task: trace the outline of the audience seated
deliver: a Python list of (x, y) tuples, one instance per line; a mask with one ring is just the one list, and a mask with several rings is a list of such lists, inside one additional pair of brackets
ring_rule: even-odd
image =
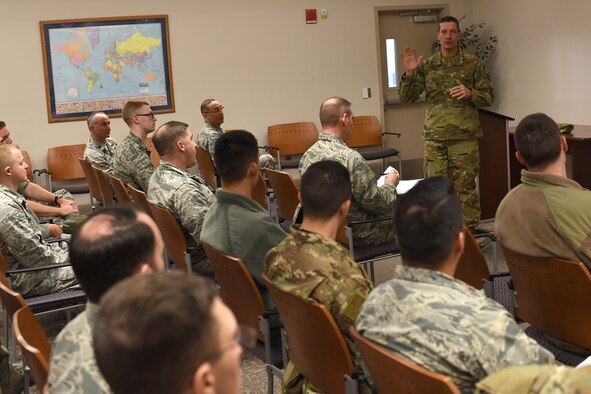
[(74, 232), (70, 245), (70, 260), (76, 276), (88, 297), (87, 310), (68, 323), (56, 338), (51, 356), (48, 383), (51, 392), (62, 393), (103, 393), (110, 392), (109, 387), (98, 369), (93, 350), (92, 337), (96, 315), (99, 309), (98, 303), (105, 292), (119, 281), (133, 275), (164, 270), (163, 253), (164, 246), (160, 233), (154, 222), (147, 214), (137, 211), (130, 205), (121, 204), (102, 209), (93, 214)]
[(500, 369), (516, 365), (549, 363), (554, 361), (553, 355), (527, 336), (519, 327), (507, 310), (490, 298), (453, 276), (464, 247), (464, 236), (462, 206), (449, 180), (443, 177), (433, 177), (421, 181), (398, 201), (395, 214), (396, 238), (401, 251), (402, 265), (396, 268), (394, 278), (375, 288), (368, 297), (357, 319), (356, 328), (367, 337), (391, 349), (398, 354), (430, 370), (450, 377), (463, 393), (472, 392), (477, 381)]
[[(264, 270), (264, 259), (268, 251), (284, 239), (286, 234), (260, 205), (251, 198), (252, 192), (259, 181), (260, 175), (258, 157), (257, 139), (250, 133), (243, 130), (227, 132), (219, 137), (215, 145), (215, 163), (221, 177), (222, 187), (216, 191), (216, 201), (210, 208), (205, 217), (200, 239), (214, 248), (222, 252), (241, 259), (252, 276), (260, 291), (267, 310), (276, 310), (262, 281), (261, 275)], [(279, 326), (278, 315), (273, 315), (269, 321), (273, 329)], [(275, 336), (278, 330), (274, 330)]]
[(518, 125), (515, 132), (516, 159), (528, 168), (520, 173), (522, 183), (508, 193), (499, 205), (495, 220), (495, 229), (503, 245), (509, 249), (522, 254), (537, 257), (556, 257), (569, 260), (580, 260), (591, 270), (591, 192), (566, 176), (566, 154), (568, 147), (565, 137), (561, 135), (558, 125), (545, 114), (537, 113), (525, 117)]
[(115, 285), (101, 300), (94, 333), (94, 341), (96, 357), (99, 368), (115, 394), (162, 394), (205, 393), (240, 394), (240, 382), (239, 371), (242, 349), (238, 340), (248, 339), (251, 346), (256, 337), (255, 330), (239, 327), (232, 313), (216, 295), (215, 287), (207, 280), (196, 275), (174, 272), (135, 276)]
[[(350, 349), (356, 366), (362, 366), (354, 342), (349, 336), (349, 327), (353, 325), (362, 305), (373, 286), (362, 267), (357, 264), (349, 252), (334, 240), (341, 222), (347, 217), (351, 200), (351, 185), (348, 170), (337, 162), (327, 160), (312, 164), (304, 174), (301, 181), (300, 198), (304, 213), (302, 226), (294, 225), (291, 230), (291, 234), (277, 246), (269, 251), (265, 260), (265, 271), (268, 278), (281, 289), (297, 296), (305, 300), (312, 299), (326, 306), (337, 323)], [(290, 370), (288, 365), (284, 378), (284, 391), (291, 392), (301, 390), (302, 378)]]
[(117, 144), (110, 136), (111, 129), (109, 116), (102, 112), (93, 112), (87, 119), (87, 124), (89, 132), (89, 136), (84, 153), (83, 158), (102, 170), (106, 172), (112, 172), (112, 163)]
[[(37, 217), (28, 207), (23, 196), (17, 193), (18, 186), (26, 179), (26, 171), (27, 165), (20, 150), (15, 145), (0, 145), (0, 251), (3, 255), (10, 270), (37, 267), (68, 262), (68, 254), (67, 247), (56, 243), (49, 245), (43, 242), (43, 237)], [(53, 269), (16, 275), (12, 283), (13, 290), (27, 296), (47, 294), (79, 286), (71, 266)]]
[(183, 231), (187, 244), (190, 248), (192, 271), (206, 275), (213, 275), (212, 269), (199, 242), (204, 218), (209, 208), (215, 201), (215, 197), (201, 177), (187, 173), (187, 168), (194, 166), (196, 162), (195, 150), (197, 145), (193, 140), (193, 136), (186, 123), (171, 121), (159, 127), (153, 137), (153, 143), (161, 159), (160, 165), (155, 171), (151, 178), (148, 190), (148, 198), (150, 202), (164, 207), (169, 210)]
[[(397, 172), (391, 172), (386, 178), (383, 186), (378, 188), (376, 176), (362, 156), (356, 151), (350, 148), (344, 143), (352, 137), (353, 115), (350, 102), (340, 97), (333, 97), (324, 101), (320, 108), (320, 120), (323, 130), (320, 134), (317, 142), (309, 148), (301, 158), (299, 166), (299, 175), (303, 175), (311, 164), (324, 160), (334, 160), (346, 167), (349, 172), (352, 186), (352, 196), (349, 214), (349, 221), (357, 221), (387, 217), (393, 215), (396, 198), (396, 187), (399, 181)], [(382, 243), (393, 239), (394, 229), (392, 221), (373, 222), (354, 226), (353, 231), (354, 244), (361, 246)]]
[[(216, 99), (207, 99), (202, 102), (200, 109), (204, 120), (204, 125), (198, 135), (197, 140), (197, 145), (209, 152), (213, 160), (215, 160), (215, 144), (217, 140), (224, 132), (220, 125), (224, 122), (224, 108)], [(259, 163), (261, 168), (267, 168), (276, 169), (276, 160), (269, 154), (264, 154), (259, 157)]]
[(142, 191), (147, 192), (151, 175), (154, 171), (154, 167), (150, 158), (150, 151), (145, 142), (148, 134), (154, 131), (157, 119), (147, 102), (136, 100), (130, 100), (124, 106), (122, 113), (123, 119), (130, 129), (130, 133), (117, 146), (112, 162), (113, 174), (125, 184), (132, 183), (139, 187)]

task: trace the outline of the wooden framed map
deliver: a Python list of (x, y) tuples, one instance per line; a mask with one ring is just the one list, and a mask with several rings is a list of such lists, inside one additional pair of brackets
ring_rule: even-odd
[(120, 116), (124, 103), (131, 99), (138, 99), (147, 101), (155, 113), (175, 112), (167, 14), (146, 16), (102, 18), (44, 21), (40, 22), (48, 116), (49, 123), (84, 119), (94, 111), (102, 111), (112, 116)]

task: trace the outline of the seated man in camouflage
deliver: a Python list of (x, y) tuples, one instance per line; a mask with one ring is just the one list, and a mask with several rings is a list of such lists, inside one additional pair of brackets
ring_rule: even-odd
[(102, 112), (94, 112), (88, 117), (87, 122), (89, 132), (89, 136), (84, 153), (83, 158), (102, 170), (106, 172), (112, 172), (112, 163), (117, 144), (110, 136), (111, 129), (109, 116)]
[(472, 393), (477, 382), (497, 370), (516, 365), (549, 363), (554, 361), (553, 355), (527, 336), (519, 327), (509, 312), (496, 302), (453, 276), (464, 248), (464, 237), (462, 204), (455, 194), (451, 183), (446, 177), (433, 177), (421, 181), (398, 201), (395, 214), (396, 237), (401, 251), (402, 265), (397, 267), (393, 279), (377, 287), (371, 292), (361, 310), (356, 323), (357, 330), (370, 339), (389, 348), (399, 355), (429, 370), (450, 377), (463, 393)]
[(202, 247), (199, 243), (204, 218), (209, 208), (215, 201), (215, 197), (201, 177), (189, 173), (186, 169), (196, 165), (195, 149), (197, 144), (193, 141), (193, 136), (186, 123), (171, 121), (159, 127), (153, 138), (154, 145), (161, 159), (160, 165), (155, 171), (151, 178), (148, 190), (148, 198), (150, 202), (165, 207), (177, 221), (184, 234), (190, 250), (192, 271), (204, 275), (212, 276), (213, 272)]
[(65, 326), (56, 338), (51, 355), (48, 383), (51, 392), (66, 394), (83, 392), (92, 393), (104, 393), (111, 392), (108, 385), (98, 369), (94, 354), (92, 339), (95, 318), (99, 309), (98, 304), (104, 293), (118, 282), (132, 275), (164, 270), (162, 237), (155, 223), (147, 214), (137, 211), (130, 205), (119, 204), (96, 211), (73, 233), (69, 253), (71, 264), (78, 279), (88, 298), (86, 310)]
[[(203, 127), (199, 133), (197, 139), (197, 145), (209, 152), (213, 161), (215, 153), (214, 150), (216, 140), (222, 135), (224, 131), (221, 127), (221, 125), (224, 121), (224, 108), (216, 99), (205, 99), (201, 105), (200, 110), (205, 121)], [(269, 154), (264, 154), (259, 157), (259, 164), (261, 168), (267, 168), (276, 169), (276, 160)]]
[[(352, 138), (353, 116), (350, 102), (340, 97), (333, 97), (324, 101), (321, 106), (319, 115), (323, 130), (316, 143), (309, 148), (301, 158), (299, 166), (299, 173), (302, 177), (310, 165), (316, 162), (324, 160), (334, 160), (346, 167), (349, 172), (352, 188), (352, 196), (349, 214), (349, 221), (359, 221), (392, 216), (396, 199), (396, 187), (399, 181), (397, 172), (392, 172), (388, 174), (382, 187), (378, 187), (376, 177), (374, 173), (360, 154), (347, 146), (345, 142)], [(394, 227), (391, 220), (353, 226), (353, 237), (355, 245), (364, 246), (382, 243), (393, 239)]]
[(130, 129), (130, 133), (117, 146), (113, 159), (112, 166), (114, 176), (120, 179), (126, 186), (129, 182), (134, 184), (143, 191), (147, 192), (150, 179), (154, 171), (154, 167), (150, 158), (150, 150), (145, 142), (148, 134), (154, 131), (157, 119), (147, 102), (136, 100), (130, 100), (124, 106), (122, 113), (123, 119)]
[[(13, 145), (0, 145), (0, 251), (3, 255), (10, 270), (37, 267), (68, 262), (68, 254), (67, 247), (56, 243), (49, 245), (44, 243), (38, 220), (34, 213), (28, 208), (23, 196), (17, 193), (18, 186), (26, 179), (26, 172), (27, 166), (19, 149)], [(46, 294), (78, 286), (78, 282), (70, 266), (16, 275), (12, 283), (14, 290), (28, 296)]]
[[(280, 288), (305, 300), (312, 299), (325, 305), (335, 319), (351, 351), (356, 366), (360, 366), (359, 354), (348, 332), (350, 326), (354, 324), (360, 308), (373, 286), (362, 267), (355, 262), (349, 251), (334, 240), (341, 222), (347, 217), (351, 200), (351, 185), (348, 171), (339, 163), (327, 160), (312, 164), (302, 177), (300, 196), (304, 214), (301, 226), (294, 226), (289, 236), (267, 254), (265, 261), (265, 271), (270, 280)], [(283, 381), (288, 391), (292, 391), (297, 380), (288, 365)]]

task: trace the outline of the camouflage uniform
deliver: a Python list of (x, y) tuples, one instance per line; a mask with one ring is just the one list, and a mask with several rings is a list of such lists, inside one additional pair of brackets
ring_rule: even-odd
[(50, 392), (63, 394), (74, 393), (111, 393), (110, 388), (98, 368), (94, 354), (93, 343), (93, 334), (96, 315), (99, 309), (99, 305), (88, 302), (86, 310), (66, 325), (56, 338), (51, 355), (48, 382)]
[(149, 201), (164, 207), (170, 211), (179, 224), (191, 249), (191, 259), (193, 271), (202, 274), (212, 274), (211, 266), (207, 260), (205, 253), (199, 242), (204, 218), (209, 208), (215, 201), (215, 197), (201, 178), (184, 171), (161, 159), (160, 166), (153, 172), (147, 194)]
[(357, 349), (348, 333), (349, 327), (353, 325), (362, 305), (373, 286), (364, 270), (353, 259), (349, 252), (335, 241), (319, 234), (301, 230), (295, 225), (291, 230), (291, 234), (267, 254), (265, 261), (265, 271), (270, 280), (281, 289), (306, 300), (312, 299), (326, 306), (335, 320), (344, 336), (356, 366), (360, 366), (360, 356)]
[(125, 139), (118, 144), (113, 160), (112, 166), (114, 176), (120, 179), (125, 185), (132, 183), (139, 187), (143, 191), (147, 191), (151, 175), (154, 171), (154, 167), (151, 161), (150, 156), (151, 151), (143, 141), (131, 132)]
[[(213, 161), (214, 159), (214, 151), (215, 143), (220, 136), (225, 132), (221, 127), (216, 127), (205, 121), (203, 128), (200, 131), (197, 137), (197, 145), (206, 150), (210, 153)], [(276, 169), (276, 161), (271, 154), (264, 154), (259, 157), (259, 162), (260, 168), (265, 168)]]
[[(422, 62), (412, 76), (402, 75), (399, 91), (400, 100), (404, 103), (415, 102), (424, 90), (427, 102), (427, 113), (422, 136), (425, 141), (425, 177), (438, 176), (446, 176), (451, 173), (455, 187), (464, 207), (464, 216), (466, 224), (472, 228), (478, 225), (480, 218), (480, 206), (476, 184), (476, 179), (479, 169), (478, 139), (483, 135), (479, 120), (477, 107), (490, 106), (493, 100), (493, 87), (485, 68), (478, 58), (461, 50), (452, 58), (444, 58), (440, 51)], [(466, 100), (457, 100), (450, 95), (449, 90), (456, 85), (458, 80), (472, 91), (472, 96)]]
[(500, 394), (504, 393), (517, 394), (582, 394), (591, 392), (591, 366), (579, 367), (575, 369), (566, 366), (538, 365), (531, 365), (507, 368), (492, 374), (483, 380), (477, 383), (475, 394)]
[[(349, 221), (357, 221), (381, 218), (394, 215), (394, 207), (396, 200), (396, 186), (386, 183), (381, 187), (377, 187), (377, 180), (375, 175), (361, 155), (356, 151), (350, 148), (337, 136), (325, 133), (321, 133), (317, 142), (308, 149), (302, 157), (299, 164), (299, 175), (302, 176), (310, 165), (316, 162), (324, 160), (335, 160), (347, 168), (349, 172), (352, 186), (352, 197), (349, 215)], [(354, 243), (360, 246), (382, 243), (393, 239), (394, 231), (393, 220), (357, 225), (353, 227)]]
[(117, 147), (117, 143), (113, 139), (107, 138), (104, 144), (100, 144), (91, 137), (90, 136), (85, 148), (83, 158), (96, 166), (106, 172), (112, 172), (112, 167), (113, 157)]
[[(19, 194), (0, 184), (0, 251), (3, 255), (10, 270), (44, 266), (68, 262), (68, 249), (62, 249), (58, 243), (48, 245), (42, 242), (42, 236), (37, 218), (26, 205), (25, 199)], [(11, 285), (17, 292), (28, 296), (45, 294), (77, 286), (77, 280), (70, 266), (42, 271), (16, 275)]]
[(510, 366), (554, 362), (553, 355), (530, 338), (521, 330), (507, 310), (484, 294), (461, 281), (435, 270), (397, 266), (393, 279), (381, 285), (371, 292), (358, 317), (356, 327), (367, 337), (391, 349), (400, 355), (428, 369), (451, 378), (463, 393), (472, 392), (477, 381), (496, 371)]

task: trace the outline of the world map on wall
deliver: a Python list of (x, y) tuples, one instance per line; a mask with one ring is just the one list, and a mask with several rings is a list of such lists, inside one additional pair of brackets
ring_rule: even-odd
[(120, 104), (129, 98), (142, 97), (152, 97), (155, 105), (162, 99), (166, 100), (166, 80), (161, 25), (157, 23), (144, 23), (146, 24), (79, 27), (53, 29), (49, 32), (51, 45), (50, 52), (53, 74), (53, 82), (56, 107), (57, 112), (67, 112), (72, 110), (71, 106), (79, 103), (101, 101), (104, 108), (105, 100), (113, 100), (113, 108), (121, 108)]

